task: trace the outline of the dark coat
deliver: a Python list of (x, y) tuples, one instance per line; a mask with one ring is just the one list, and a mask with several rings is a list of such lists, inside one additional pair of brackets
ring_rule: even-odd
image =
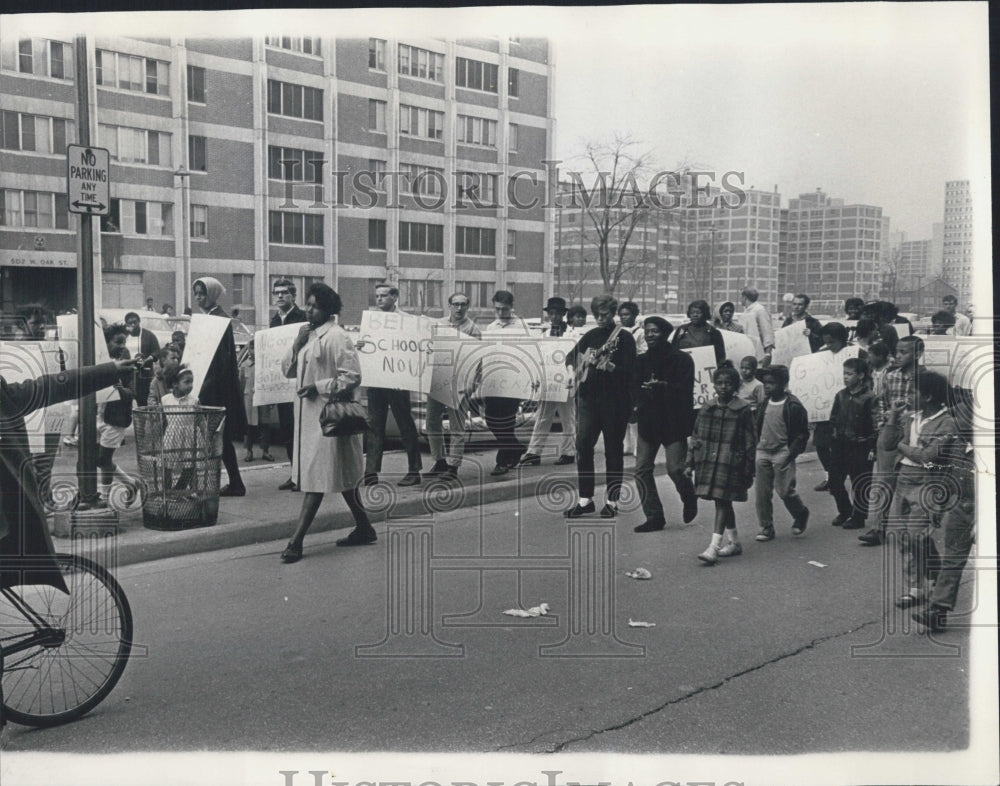
[(752, 410), (746, 402), (734, 397), (728, 404), (722, 405), (716, 398), (701, 408), (696, 419), (687, 465), (693, 469), (695, 494), (706, 499), (716, 500), (745, 501), (754, 479), (757, 435)]
[(293, 304), (283, 323), (277, 311), (270, 319), (269, 327), (273, 328), (286, 324), (303, 323), (309, 320), (304, 310)]
[[(594, 403), (602, 402), (610, 406), (617, 406), (631, 413), (633, 404), (631, 399), (636, 351), (635, 341), (628, 329), (620, 329), (617, 334), (609, 359), (614, 365), (614, 371), (602, 371), (592, 368), (586, 380), (580, 384), (576, 395)], [(589, 349), (598, 350), (603, 347), (617, 326), (594, 327), (583, 335), (567, 356), (566, 365), (576, 366), (579, 355)]]
[[(695, 416), (693, 391), (695, 370), (693, 358), (687, 353), (679, 350), (665, 342), (656, 349), (650, 348), (636, 359), (636, 372), (633, 390), (636, 403), (638, 433), (646, 441), (661, 444), (668, 444), (685, 439), (692, 433)], [(641, 384), (653, 378), (667, 382), (667, 385), (644, 389)]]
[(720, 330), (709, 323), (705, 323), (704, 328), (708, 336), (708, 344), (700, 343), (691, 332), (691, 323), (686, 323), (677, 328), (671, 340), (672, 345), (681, 350), (703, 346), (710, 346), (714, 348), (717, 363), (720, 367), (726, 357), (724, 339)]
[[(8, 383), (0, 377), (0, 586), (14, 586), (24, 583), (45, 583), (67, 592), (59, 570), (51, 558), (53, 550), (35, 473), (32, 466), (24, 416), (38, 409), (75, 398), (113, 385), (119, 379), (114, 363), (106, 363), (78, 371), (69, 371), (19, 383)], [(31, 557), (34, 567), (18, 570), (17, 557)]]
[[(231, 323), (226, 329), (206, 374), (201, 390), (197, 394), (201, 405), (224, 407), (226, 411), (225, 431), (227, 435), (242, 434), (248, 425), (243, 396), (239, 383), (239, 373), (234, 335)], [(209, 313), (210, 315), (228, 317), (225, 311), (216, 305)]]
[[(815, 318), (807, 313), (804, 318), (805, 324), (809, 331), (808, 340), (813, 354), (823, 348), (824, 344), (821, 333), (822, 326)], [(786, 327), (792, 324), (796, 321), (793, 317), (789, 316), (782, 322), (782, 327)]]

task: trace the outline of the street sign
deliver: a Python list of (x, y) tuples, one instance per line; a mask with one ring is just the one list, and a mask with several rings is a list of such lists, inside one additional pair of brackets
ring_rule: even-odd
[(108, 149), (70, 144), (67, 148), (67, 187), (69, 211), (89, 215), (108, 215), (110, 206), (109, 188), (110, 182), (110, 158)]

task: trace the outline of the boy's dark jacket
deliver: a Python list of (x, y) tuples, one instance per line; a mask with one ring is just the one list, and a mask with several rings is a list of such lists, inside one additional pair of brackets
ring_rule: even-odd
[[(788, 436), (788, 447), (794, 457), (804, 452), (809, 436), (808, 416), (805, 408), (797, 397), (786, 391), (785, 399), (782, 403), (782, 412)], [(758, 438), (761, 433), (767, 408), (770, 404), (769, 398), (759, 408), (756, 414), (756, 422)]]

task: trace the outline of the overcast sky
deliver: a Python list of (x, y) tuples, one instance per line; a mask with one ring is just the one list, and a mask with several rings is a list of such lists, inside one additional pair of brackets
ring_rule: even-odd
[(771, 190), (776, 184), (784, 200), (820, 187), (832, 196), (883, 207), (893, 226), (916, 239), (930, 237), (932, 223), (942, 219), (944, 182), (950, 179), (973, 179), (983, 194), (983, 217), (989, 192), (987, 3), (844, 3), (823, 5), (659, 6), (327, 12), (226, 12), (225, 21), (194, 13), (95, 15), (33, 19), (47, 31), (164, 35), (261, 34), (274, 31), (340, 35), (545, 35), (555, 43), (556, 157), (567, 160), (580, 150), (580, 140), (628, 133), (654, 151), (657, 161), (669, 169), (684, 160), (747, 173), (745, 185)]

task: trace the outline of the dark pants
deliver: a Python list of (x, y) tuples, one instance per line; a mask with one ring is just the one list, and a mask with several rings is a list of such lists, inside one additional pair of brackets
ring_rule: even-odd
[(975, 477), (972, 472), (959, 470), (957, 474), (959, 479), (960, 494), (958, 504), (945, 513), (942, 520), (944, 535), (943, 554), (938, 555), (938, 566), (931, 565), (930, 569), (938, 568), (937, 577), (931, 598), (932, 603), (950, 610), (955, 608), (961, 577), (974, 541), (975, 521)]
[(278, 438), (277, 444), (284, 445), (286, 450), (289, 461), (293, 460), (294, 450), (294, 403), (282, 403), (276, 405), (277, 409), (279, 425)]
[(225, 418), (223, 429), (222, 461), (227, 473), (229, 486), (235, 489), (245, 488), (239, 469), (236, 451), (233, 444), (234, 435), (230, 423), (230, 417)]
[[(849, 516), (853, 523), (863, 524), (868, 516), (869, 508), (865, 485), (871, 482), (873, 463), (868, 457), (870, 451), (867, 446), (838, 441), (833, 441), (830, 451), (829, 480), (829, 490), (835, 501), (840, 516)], [(845, 487), (845, 482), (848, 477), (851, 481), (851, 492), (849, 497)]]
[(367, 393), (368, 414), (371, 432), (368, 436), (368, 447), (366, 457), (365, 474), (376, 474), (381, 470), (384, 447), (387, 417), (390, 409), (399, 428), (402, 442), (408, 458), (408, 472), (419, 473), (422, 467), (417, 429), (412, 416), (409, 391), (378, 388), (368, 388)]
[(497, 441), (498, 447), (496, 458), (496, 464), (506, 466), (515, 466), (526, 448), (517, 440), (515, 429), (518, 408), (520, 403), (519, 399), (500, 397), (484, 397), (484, 415), (487, 425)]
[(598, 437), (603, 435), (606, 468), (605, 472), (607, 501), (616, 503), (620, 496), (624, 470), (623, 444), (630, 414), (629, 408), (617, 400), (602, 400), (594, 401), (579, 395), (577, 402), (577, 456), (579, 495), (585, 498), (593, 497), (595, 487), (594, 450)]
[(817, 455), (823, 469), (829, 474), (831, 471), (831, 464), (833, 440), (833, 427), (831, 421), (824, 421), (815, 423), (813, 436), (813, 440)]
[(684, 475), (684, 471), (687, 448), (686, 440), (670, 442), (648, 442), (639, 433), (637, 443), (635, 474), (638, 490), (641, 496), (643, 511), (647, 519), (664, 518), (663, 507), (657, 491), (653, 475), (655, 459), (661, 445), (665, 448), (668, 474), (679, 494), (682, 501), (686, 502), (695, 496), (692, 481)]

